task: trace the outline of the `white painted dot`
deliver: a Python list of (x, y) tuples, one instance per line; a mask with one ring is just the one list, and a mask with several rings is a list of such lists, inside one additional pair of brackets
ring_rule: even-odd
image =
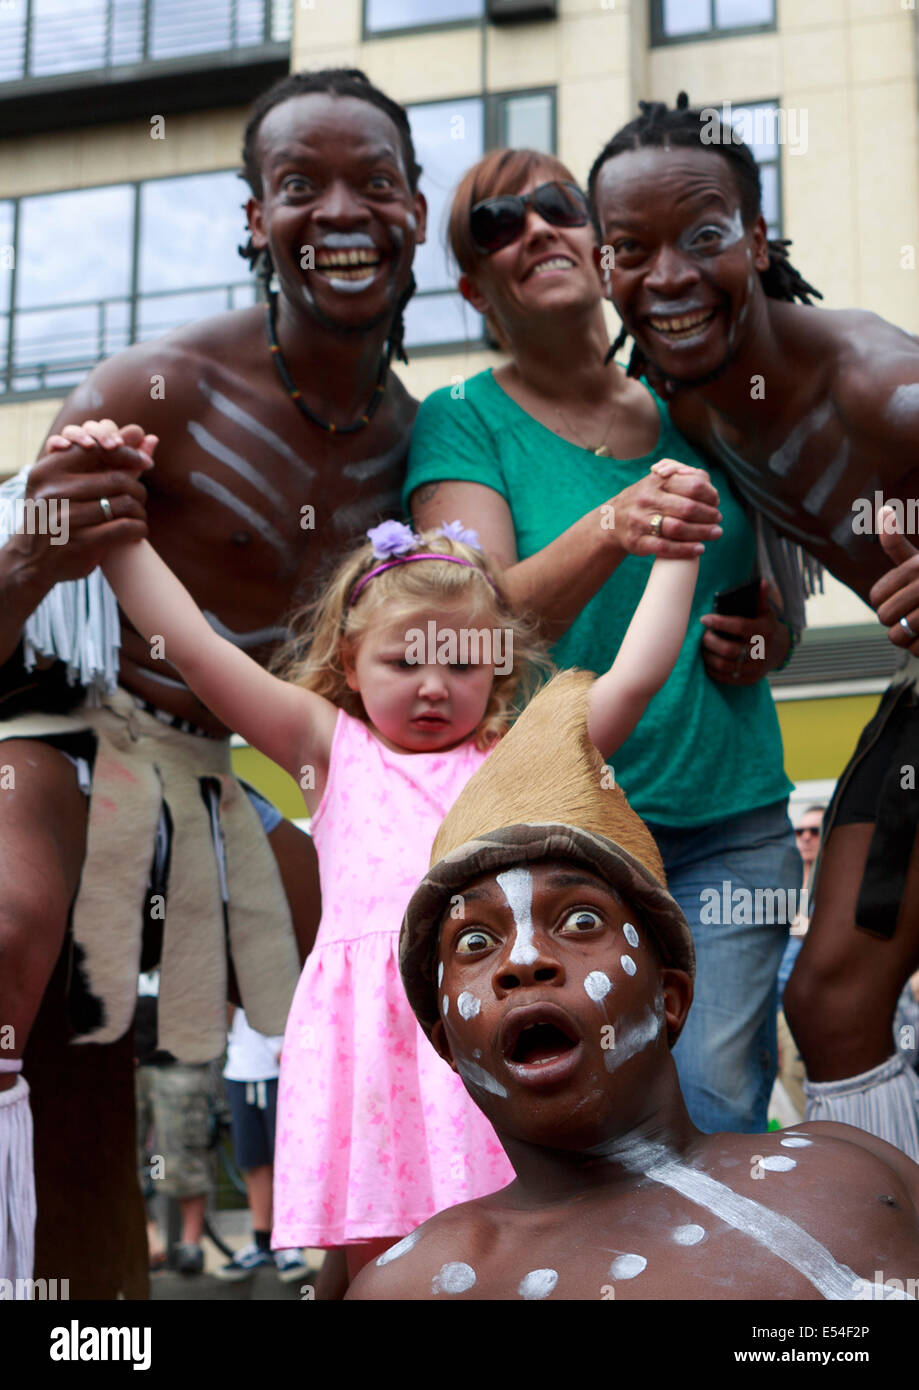
[(409, 1252), (415, 1245), (420, 1237), (420, 1230), (416, 1230), (385, 1251), (375, 1262), (378, 1267), (383, 1266)]
[(438, 988), (442, 983), (443, 976), (444, 970), (444, 965), (442, 961), (438, 965), (437, 978)]
[(449, 1007), (450, 1001), (448, 995), (444, 995), (442, 1002), (443, 1013), (444, 1017), (447, 1017), (449, 1011)]
[(647, 1259), (637, 1254), (627, 1253), (619, 1256), (611, 1263), (609, 1272), (611, 1277), (621, 1279), (631, 1279), (640, 1274), (647, 1267)]
[(623, 933), (630, 946), (634, 948), (639, 945), (639, 937), (637, 931), (633, 925), (627, 922), (623, 926)]
[(804, 1137), (792, 1136), (793, 1137), (783, 1138), (780, 1142), (782, 1146), (792, 1148), (810, 1146), (812, 1141)]
[(634, 976), (637, 968), (633, 959), (628, 955), (624, 955), (620, 958), (620, 962), (624, 971), (630, 976)]
[(482, 1056), (481, 1050), (476, 1048), (477, 1049), (473, 1049), (473, 1057), (478, 1060)]
[(476, 1282), (476, 1274), (471, 1266), (462, 1262), (450, 1262), (444, 1264), (432, 1281), (432, 1292), (454, 1294), (462, 1293), (473, 1287)]
[(783, 1172), (793, 1169), (796, 1165), (796, 1160), (783, 1155), (772, 1155), (764, 1157), (761, 1161), (760, 1166), (769, 1171)]
[(459, 1012), (463, 1019), (468, 1020), (476, 1016), (479, 1012), (481, 1008), (481, 1000), (476, 996), (468, 991), (464, 991), (458, 996), (457, 1005)]
[(672, 1234), (672, 1238), (676, 1243), (686, 1246), (696, 1245), (704, 1238), (706, 1233), (704, 1228), (696, 1224), (687, 1224), (676, 1227)]
[(552, 1269), (537, 1269), (527, 1273), (518, 1287), (518, 1293), (523, 1299), (532, 1301), (544, 1299), (549, 1296), (554, 1289), (558, 1281), (558, 1272)]
[(599, 1002), (608, 994), (612, 987), (611, 981), (603, 971), (591, 971), (586, 977), (584, 983), (585, 991), (592, 1000)]

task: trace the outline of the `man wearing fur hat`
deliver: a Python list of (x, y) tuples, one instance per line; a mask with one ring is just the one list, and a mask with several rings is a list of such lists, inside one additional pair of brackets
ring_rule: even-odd
[(544, 689), (468, 785), (442, 825), (432, 852), (432, 867), (408, 905), (400, 948), (403, 981), (420, 1024), (493, 1124), (516, 1170), (516, 1180), (497, 1194), (444, 1211), (384, 1253), (360, 1275), (347, 1296), (364, 1299), (880, 1299), (914, 1297), (919, 1255), (919, 1167), (886, 1142), (843, 1124), (815, 1123), (771, 1135), (702, 1134), (688, 1118), (671, 1053), (692, 1001), (694, 954), (688, 924), (666, 888), (660, 856), (646, 827), (605, 775), (594, 682), (585, 673), (567, 672)]

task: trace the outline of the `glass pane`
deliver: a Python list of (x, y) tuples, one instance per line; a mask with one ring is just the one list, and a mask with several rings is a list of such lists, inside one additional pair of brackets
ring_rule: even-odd
[(483, 105), (480, 98), (419, 105), (409, 108), (409, 118), (418, 161), (423, 169), (420, 187), (428, 202), (427, 241), (417, 251), (413, 270), (420, 289), (451, 288), (456, 284), (456, 272), (448, 259), (446, 249), (446, 229), (452, 193), (462, 174), (483, 155)]
[(214, 289), (151, 297), (138, 300), (137, 337), (139, 341), (159, 336), (192, 321), (222, 312), (231, 307), (227, 289)]
[(675, 37), (710, 30), (711, 16), (710, 0), (662, 0), (662, 27), (666, 36)]
[(0, 311), (7, 311), (10, 303), (10, 293), (13, 269), (14, 249), (12, 242), (13, 230), (13, 204), (9, 202), (0, 202)]
[(717, 27), (739, 27), (775, 23), (775, 7), (774, 0), (715, 0), (715, 22)]
[[(6, 390), (5, 374), (7, 363), (7, 349), (9, 326), (9, 319), (7, 315), (0, 314), (0, 395)], [(0, 469), (4, 473), (7, 469), (8, 465), (4, 464)]]
[(413, 297), (405, 311), (406, 346), (413, 346), (460, 343), (480, 340), (483, 332), (483, 321), (458, 292), (445, 293)]
[(760, 166), (760, 172), (762, 188), (762, 211), (767, 224), (767, 230), (770, 238), (781, 237), (779, 197), (779, 166), (775, 163)]
[(73, 0), (32, 0), (32, 37), (29, 70), (31, 74), (42, 75), (102, 67), (107, 63), (107, 33), (106, 0), (81, 0), (75, 5)]
[(276, 42), (285, 42), (291, 38), (292, 30), (292, 16), (293, 0), (263, 0), (271, 5), (271, 22), (270, 27), (271, 39)]
[(53, 306), (127, 295), (130, 285), (133, 201), (133, 189), (122, 185), (23, 198), (20, 207), (17, 303), (20, 308)]
[(150, 181), (141, 186), (139, 290), (143, 295), (158, 290), (185, 290), (191, 287), (233, 283), (247, 280), (248, 271), (236, 248), (245, 241), (244, 185), (234, 172), (229, 171)]
[(730, 113), (731, 125), (751, 150), (758, 162), (777, 158), (781, 128), (781, 114), (776, 103), (761, 103), (742, 107), (732, 107)]
[(25, 37), (26, 7), (23, 0), (18, 4), (8, 7), (0, 5), (0, 82), (22, 78), (25, 53)]
[(196, 0), (195, 5), (189, 5), (186, 0), (150, 0), (152, 11), (150, 35), (150, 57), (156, 59), (179, 56), (195, 52), (225, 50), (231, 46), (233, 30), (231, 19), (231, 0)]
[(553, 153), (553, 103), (551, 93), (506, 98), (502, 103), (503, 127), (503, 144), (510, 148), (523, 149), (527, 148)]
[(125, 348), (130, 345), (130, 300), (108, 301), (104, 307), (103, 342), (105, 355), (110, 355)]
[(126, 64), (138, 61), (142, 58), (144, 19), (144, 0), (115, 0), (112, 21), (112, 32), (110, 61), (112, 65)]
[(393, 29), (422, 25), (428, 25), (481, 17), (484, 10), (484, 0), (366, 0), (366, 28), (370, 31)]
[(29, 368), (51, 363), (73, 365), (96, 361), (104, 355), (104, 328), (100, 311), (96, 304), (78, 307), (47, 311), (18, 312), (15, 319), (13, 360), (16, 368)]

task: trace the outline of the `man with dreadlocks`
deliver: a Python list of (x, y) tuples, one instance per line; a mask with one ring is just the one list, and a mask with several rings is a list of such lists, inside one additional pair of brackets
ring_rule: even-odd
[[(69, 510), (69, 544), (40, 535), (0, 532), (0, 717), (5, 790), (0, 795), (0, 1026), (0, 1276), (31, 1276), (34, 1212), (28, 1079), (33, 1091), (38, 1198), (37, 1273), (69, 1277), (71, 1298), (145, 1297), (145, 1233), (134, 1163), (132, 1018), (138, 974), (161, 958), (160, 1045), (185, 1061), (207, 1061), (224, 1049), (226, 984), (237, 988), (255, 1028), (281, 1034), (300, 965), (319, 920), (318, 881), (311, 843), (261, 798), (244, 796), (230, 771), (228, 733), (179, 680), (161, 644), (145, 642), (119, 613), (98, 568), (115, 546), (148, 534), (221, 634), (264, 662), (285, 634), (284, 618), (294, 599), (317, 589), (326, 564), (366, 526), (397, 514), (415, 403), (389, 369), (393, 354), (402, 355), (402, 313), (414, 287), (411, 269), (415, 246), (424, 239), (425, 206), (406, 113), (356, 70), (329, 70), (284, 78), (258, 100), (246, 130), (243, 154), (250, 238), (243, 252), (266, 286), (268, 304), (229, 312), (132, 348), (101, 364), (64, 404), (49, 432), (94, 416), (139, 421), (101, 447), (88, 435), (70, 449), (43, 455), (5, 488), (9, 505), (61, 501)], [(44, 994), (41, 1021), (24, 1051)]]
[[(919, 343), (905, 332), (863, 310), (811, 312), (813, 289), (789, 263), (786, 241), (768, 241), (761, 211), (759, 172), (751, 152), (711, 110), (691, 110), (683, 93), (673, 111), (660, 103), (641, 103), (642, 115), (619, 131), (596, 158), (588, 184), (602, 249), (598, 254), (608, 293), (625, 325), (614, 350), (632, 336), (631, 376), (650, 370), (668, 391), (674, 422), (700, 450), (719, 461), (758, 514), (761, 567), (783, 594), (785, 617), (800, 631), (805, 592), (812, 592), (819, 562), (872, 606), (907, 660), (863, 734), (826, 818), (819, 887), (810, 930), (783, 1002), (808, 1070), (807, 1117), (842, 1121), (867, 1129), (919, 1159), (919, 1081), (892, 1046), (892, 1018), (903, 984), (919, 962), (919, 797), (908, 774), (919, 759), (919, 552), (894, 527), (898, 507), (919, 494)], [(895, 506), (864, 525), (879, 490)], [(756, 654), (740, 647), (737, 667)], [(716, 625), (731, 632), (731, 620), (718, 618)]]

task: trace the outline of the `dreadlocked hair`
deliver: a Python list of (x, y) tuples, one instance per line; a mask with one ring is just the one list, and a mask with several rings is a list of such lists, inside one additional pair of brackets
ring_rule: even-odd
[[(255, 198), (262, 201), (264, 193), (258, 147), (258, 135), (262, 122), (269, 111), (286, 101), (306, 94), (319, 93), (363, 100), (383, 111), (394, 124), (399, 134), (407, 179), (412, 193), (417, 192), (421, 169), (417, 160), (408, 117), (404, 108), (372, 84), (364, 72), (355, 68), (331, 68), (290, 74), (278, 80), (259, 97), (254, 105), (244, 134), (240, 177), (247, 182)], [(267, 300), (275, 269), (268, 248), (256, 249), (251, 237), (237, 250), (255, 273), (259, 300)], [(397, 307), (387, 344), (387, 361), (394, 356), (403, 362), (408, 362), (404, 347), (404, 311), (417, 286), (413, 274)]]
[[(588, 178), (588, 201), (598, 240), (602, 241), (596, 197), (596, 187), (601, 168), (609, 159), (626, 152), (648, 147), (671, 148), (697, 148), (723, 156), (730, 165), (739, 196), (743, 224), (749, 228), (761, 213), (762, 192), (759, 168), (752, 152), (730, 125), (723, 124), (714, 108), (691, 109), (687, 93), (680, 92), (673, 110), (662, 102), (639, 101), (640, 115), (620, 129), (603, 148), (593, 164)], [(788, 255), (789, 239), (768, 240), (769, 266), (759, 273), (764, 292), (769, 298), (812, 305), (812, 298), (823, 299), (822, 294), (806, 281), (792, 264)], [(629, 377), (640, 377), (647, 367), (646, 358), (636, 344), (632, 351), (627, 371)], [(611, 360), (628, 340), (628, 330), (624, 327), (608, 352), (607, 361)]]

